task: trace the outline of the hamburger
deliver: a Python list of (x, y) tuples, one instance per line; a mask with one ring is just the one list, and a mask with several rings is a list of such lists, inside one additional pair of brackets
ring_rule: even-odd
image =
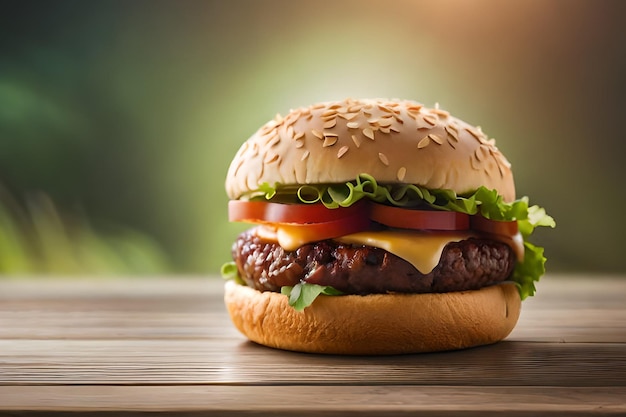
[(541, 207), (529, 205), (527, 198), (516, 198), (511, 164), (482, 130), (451, 115), (438, 107), (430, 108), (410, 100), (346, 99), (293, 110), (266, 123), (240, 147), (229, 167), (225, 184), (229, 200), (229, 221), (251, 223), (251, 228), (237, 236), (232, 248), (232, 260), (221, 269), (226, 279), (224, 301), (235, 327), (253, 342), (280, 349), (317, 353), (365, 355), (427, 352), (459, 349), (498, 342), (509, 334), (518, 320), (522, 300), (535, 293), (535, 283), (545, 271), (543, 249), (527, 242), (535, 227), (556, 225)]

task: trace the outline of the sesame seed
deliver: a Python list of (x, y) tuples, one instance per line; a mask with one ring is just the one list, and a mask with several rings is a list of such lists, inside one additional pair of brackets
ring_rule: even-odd
[(497, 157), (500, 162), (506, 167), (510, 169), (511, 167), (511, 163), (507, 160), (505, 156), (499, 152), (497, 152)]
[(372, 140), (376, 139), (375, 138), (374, 135), (374, 131), (370, 128), (364, 128), (362, 134)]
[(355, 135), (353, 135), (351, 136), (352, 140), (357, 148), (359, 148), (361, 144), (361, 139)]
[(421, 149), (426, 147), (430, 143), (430, 139), (426, 136), (419, 141), (417, 145), (418, 149)]
[(270, 138), (276, 135), (277, 133), (277, 128), (275, 127), (265, 131), (262, 135), (263, 138)]
[(264, 134), (270, 131), (275, 128), (278, 124), (275, 120), (270, 120), (265, 124), (261, 130), (261, 133)]
[(310, 153), (307, 149), (303, 154), (301, 158), (301, 161), (303, 161), (307, 159), (309, 157)]
[(302, 148), (304, 146), (304, 142), (302, 141), (296, 141), (296, 148)]
[(489, 153), (490, 149), (489, 146), (484, 144), (481, 144), (479, 148), (477, 150), (478, 153), (480, 153), (481, 158), (478, 159), (483, 160), (484, 160), (489, 156), (490, 152)]
[(434, 134), (428, 134), (430, 135), (426, 136), (436, 143), (440, 145), (443, 143), (442, 139), (438, 136)]
[(270, 139), (266, 141), (266, 146), (271, 147), (273, 147), (274, 146), (280, 142), (280, 137), (279, 135), (275, 135), (277, 136), (270, 137)]
[(300, 132), (294, 135), (293, 138), (294, 140), (298, 140), (304, 137), (305, 135), (304, 131)]
[(419, 114), (423, 106), (419, 105), (411, 105), (406, 109), (410, 116), (414, 118), (417, 114)]
[(449, 137), (458, 142), (458, 140), (459, 140), (457, 131), (452, 126), (448, 125), (444, 128)]
[(344, 146), (340, 148), (337, 154), (337, 158), (341, 158), (343, 156), (348, 152), (349, 148), (348, 146)]
[(264, 159), (264, 163), (267, 164), (273, 163), (277, 161), (279, 159), (279, 155), (275, 153), (271, 152), (270, 152), (268, 153), (267, 153)]
[(355, 118), (358, 114), (359, 113), (342, 113), (338, 115), (348, 121), (349, 121)]
[(437, 119), (433, 116), (431, 115), (425, 115), (422, 117), (425, 122), (433, 126), (437, 123)]
[(476, 159), (480, 161), (484, 161), (489, 157), (490, 153), (490, 149), (487, 145), (481, 144), (474, 152)]
[(322, 132), (315, 130), (313, 130), (311, 131), (313, 135), (320, 139), (324, 139), (324, 134), (323, 136)]
[(431, 110), (431, 114), (432, 113), (444, 119), (450, 116), (450, 113), (444, 110), (438, 109), (439, 108)]
[(479, 170), (481, 165), (480, 161), (473, 155), (474, 156), (470, 156), (470, 163), (471, 167), (475, 170)]
[(378, 122), (381, 127), (389, 127), (393, 123), (393, 119), (390, 117), (384, 117), (386, 118), (381, 118)]
[(378, 156), (380, 160), (384, 165), (388, 166), (389, 164), (389, 163), (388, 159), (386, 155), (382, 153), (378, 153)]
[(398, 171), (397, 172), (397, 177), (399, 181), (403, 181), (405, 177), (407, 171), (405, 167), (400, 167)]
[(496, 165), (498, 169), (500, 176), (500, 177), (504, 177), (504, 172), (502, 166), (499, 162), (498, 158), (494, 157), (495, 162), (496, 160)]
[(284, 123), (289, 126), (293, 125), (302, 115), (300, 111), (293, 111), (285, 118)]
[(327, 121), (323, 124), (323, 128), (325, 129), (329, 129), (334, 127), (336, 124), (336, 118), (334, 118), (332, 119)]
[(359, 128), (360, 125), (359, 122), (348, 122), (346, 125), (347, 127), (351, 129), (355, 129)]
[(328, 147), (333, 145), (338, 141), (338, 137), (334, 136), (326, 136), (324, 139), (323, 145), (321, 146), (326, 147)]
[(479, 131), (474, 130), (476, 129), (466, 128), (464, 129), (469, 133), (477, 140), (482, 144), (485, 140), (484, 139), (484, 135)]
[(429, 130), (433, 128), (433, 126), (427, 123), (421, 118), (420, 119), (416, 119), (417, 125), (418, 130), (421, 131), (425, 130)]

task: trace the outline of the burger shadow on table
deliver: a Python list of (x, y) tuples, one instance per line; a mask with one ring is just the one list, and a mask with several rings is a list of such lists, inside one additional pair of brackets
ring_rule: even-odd
[(463, 384), (478, 385), (497, 385), (505, 382), (523, 385), (532, 383), (533, 377), (540, 373), (546, 384), (584, 385), (586, 372), (581, 368), (573, 367), (573, 373), (569, 375), (549, 371), (553, 367), (565, 366), (558, 358), (566, 358), (562, 351), (567, 344), (560, 343), (550, 344), (541, 344), (539, 349), (537, 343), (509, 340), (505, 340), (497, 343), (465, 349), (439, 352), (389, 355), (335, 355), (295, 352), (271, 348), (249, 341), (242, 342), (237, 349), (238, 359), (247, 358), (257, 366), (261, 363), (280, 363), (281, 367), (275, 367), (269, 377), (271, 381), (256, 381), (264, 382), (307, 385), (326, 384), (349, 384), (353, 385), (374, 384), (426, 385), (430, 384), (445, 385)]
[[(272, 373), (263, 373), (263, 379), (253, 383), (312, 385), (471, 385), (477, 386), (518, 385), (531, 385), (539, 376), (545, 385), (585, 386), (592, 363), (582, 363), (572, 366), (566, 350), (574, 345), (565, 343), (541, 344), (520, 341), (506, 340), (494, 344), (459, 350), (441, 352), (375, 356), (327, 355), (285, 351), (266, 347), (249, 341), (241, 343), (237, 350), (237, 357), (249, 359), (254, 366), (264, 363), (272, 367)], [(280, 363), (279, 367), (269, 364)]]

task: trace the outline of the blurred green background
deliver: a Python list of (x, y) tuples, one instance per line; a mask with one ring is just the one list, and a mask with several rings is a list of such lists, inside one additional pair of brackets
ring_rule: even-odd
[(276, 113), (321, 101), (351, 97), (389, 97), (413, 99), (432, 106), (436, 103), (458, 117), (484, 128), (513, 163), (518, 193), (545, 207), (557, 220), (557, 230), (539, 230), (534, 241), (546, 247), (549, 271), (626, 272), (623, 253), (625, 192), (624, 123), (626, 113), (626, 1), (543, 0), (503, 1), (492, 0), (274, 1), (155, 0), (113, 1), (3, 1), (0, 9), (0, 273), (154, 274), (159, 273), (215, 274), (229, 256), (230, 244), (241, 225), (227, 224), (224, 181), (228, 163), (242, 142)]

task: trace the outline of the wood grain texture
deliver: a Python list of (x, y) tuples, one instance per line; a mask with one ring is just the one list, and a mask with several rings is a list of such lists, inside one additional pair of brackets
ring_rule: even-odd
[(514, 387), (422, 386), (418, 387), (396, 386), (321, 386), (317, 387), (289, 386), (274, 387), (262, 386), (133, 386), (129, 387), (109, 386), (40, 386), (33, 398), (33, 388), (18, 386), (8, 388), (0, 387), (0, 403), (5, 411), (47, 415), (52, 411), (62, 415), (67, 412), (80, 413), (114, 413), (118, 415), (143, 415), (150, 412), (160, 415), (206, 415), (210, 413), (232, 416), (266, 415), (289, 416), (294, 415), (307, 416), (324, 415), (339, 416), (362, 415), (379, 416), (412, 414), (445, 416), (452, 415), (477, 416), (500, 414), (510, 416), (560, 415), (567, 416), (586, 414), (623, 415), (626, 411), (626, 405), (622, 399), (626, 396), (626, 388), (575, 388), (567, 390), (541, 387)]
[(185, 278), (90, 280), (0, 280), (0, 415), (61, 415), (65, 412), (123, 412), (130, 416), (153, 412), (195, 415), (211, 412), (228, 415), (272, 414), (281, 415), (349, 415), (359, 413), (385, 415), (401, 412), (419, 412), (428, 415), (451, 415), (461, 411), (466, 415), (488, 415), (502, 412), (506, 415), (555, 415), (626, 414), (626, 280), (608, 277), (548, 276), (539, 284), (537, 296), (524, 302), (520, 322), (508, 339), (498, 344), (454, 352), (378, 357), (349, 357), (305, 354), (270, 349), (250, 343), (231, 326), (222, 302), (222, 282), (217, 279)]

